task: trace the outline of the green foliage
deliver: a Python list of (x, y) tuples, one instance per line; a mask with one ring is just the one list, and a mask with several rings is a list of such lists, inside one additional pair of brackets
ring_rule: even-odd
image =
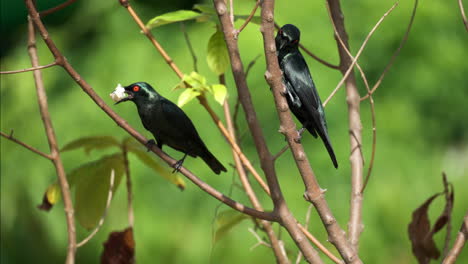
[(208, 43), (207, 56), (207, 61), (208, 65), (212, 71), (218, 75), (224, 74), (230, 63), (227, 47), (225, 42), (223, 33), (218, 29), (210, 38)]
[(205, 17), (206, 19), (206, 15), (192, 11), (188, 10), (179, 10), (177, 11), (171, 12), (158, 16), (155, 17), (149, 21), (146, 25), (146, 27), (150, 29), (156, 27), (176, 22), (198, 19), (204, 20)]
[(104, 212), (110, 187), (110, 177), (112, 169), (115, 173), (113, 193), (116, 191), (121, 181), (124, 171), (124, 164), (122, 154), (119, 153), (111, 155), (105, 156), (95, 161), (87, 163), (72, 171), (69, 175), (69, 184), (75, 188), (75, 213), (79, 224), (87, 229), (91, 229), (97, 225)]
[(237, 211), (231, 209), (220, 212), (216, 217), (215, 222), (215, 232), (213, 240), (216, 242), (218, 241), (228, 234), (229, 231), (234, 227), (239, 224), (244, 220), (250, 218), (247, 216)]
[(180, 82), (174, 89), (185, 89), (180, 95), (177, 103), (180, 108), (198, 96), (205, 96), (206, 93), (213, 95), (216, 101), (221, 105), (223, 104), (225, 99), (227, 95), (227, 90), (225, 86), (221, 84), (208, 85), (205, 77), (196, 72), (191, 72), (190, 75), (185, 75)]
[(64, 146), (61, 150), (62, 152), (83, 148), (86, 154), (89, 154), (91, 150), (105, 149), (113, 146), (118, 147), (120, 147), (120, 143), (114, 137), (110, 136), (91, 136), (89, 137), (84, 137), (70, 142)]

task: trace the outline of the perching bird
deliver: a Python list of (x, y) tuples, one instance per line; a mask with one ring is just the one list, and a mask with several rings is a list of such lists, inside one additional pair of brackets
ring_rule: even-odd
[(300, 32), (298, 28), (291, 24), (285, 24), (279, 31), (275, 39), (279, 65), (283, 73), (283, 81), (286, 87), (285, 96), (292, 112), (302, 124), (303, 126), (299, 133), (300, 135), (305, 127), (316, 139), (318, 133), (324, 143), (334, 165), (336, 169), (338, 165), (328, 134), (325, 113), (318, 93), (313, 81), (306, 62), (303, 57), (298, 48), (300, 37)]
[[(133, 101), (137, 107), (140, 118), (144, 127), (151, 132), (156, 140), (157, 145), (161, 150), (163, 145), (167, 145), (185, 154), (174, 166), (175, 170), (180, 169), (187, 155), (194, 157), (200, 156), (210, 168), (217, 174), (226, 169), (212, 154), (201, 139), (193, 124), (186, 114), (175, 104), (163, 97), (152, 88), (148, 83), (142, 82), (138, 82), (125, 87), (125, 92), (128, 96), (120, 100), (116, 104), (126, 101)], [(150, 140), (147, 144), (154, 144), (154, 140)]]

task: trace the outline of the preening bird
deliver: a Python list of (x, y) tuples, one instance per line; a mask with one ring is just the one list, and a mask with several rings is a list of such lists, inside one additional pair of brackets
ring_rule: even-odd
[(328, 134), (325, 114), (320, 97), (315, 86), (307, 64), (298, 48), (300, 37), (300, 32), (298, 28), (291, 24), (286, 24), (279, 30), (275, 39), (279, 65), (283, 73), (283, 81), (286, 88), (285, 95), (288, 105), (292, 112), (302, 124), (303, 126), (299, 133), (300, 135), (305, 127), (316, 139), (317, 133), (322, 140), (330, 156), (335, 168), (337, 168), (338, 164)]
[[(206, 147), (188, 116), (175, 104), (162, 96), (154, 90), (152, 86), (144, 82), (137, 82), (124, 87), (127, 96), (117, 102), (116, 104), (126, 101), (130, 101), (134, 102), (136, 106), (143, 125), (146, 129), (152, 133), (156, 141), (157, 146), (162, 149), (163, 145), (168, 145), (174, 149), (184, 153), (184, 157), (174, 165), (175, 170), (180, 169), (187, 155), (194, 157), (201, 157), (210, 168), (217, 174), (227, 170)], [(154, 144), (154, 140), (150, 140), (147, 144)]]

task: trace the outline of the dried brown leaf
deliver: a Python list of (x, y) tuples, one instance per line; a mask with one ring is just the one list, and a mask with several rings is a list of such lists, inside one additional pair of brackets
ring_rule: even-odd
[(108, 240), (104, 244), (104, 250), (101, 256), (101, 264), (131, 264), (135, 263), (135, 242), (133, 238), (133, 232), (131, 226), (123, 231), (119, 232), (118, 231), (110, 233)]

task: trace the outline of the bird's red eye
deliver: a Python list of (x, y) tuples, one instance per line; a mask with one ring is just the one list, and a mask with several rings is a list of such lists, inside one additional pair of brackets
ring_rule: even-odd
[(299, 39), (298, 41), (297, 39), (292, 42), (294, 44), (298, 43)]
[(283, 31), (281, 30), (280, 29), (278, 33), (281, 35), (283, 34)]
[(138, 92), (140, 89), (140, 87), (136, 85), (132, 87), (132, 89), (134, 92)]

